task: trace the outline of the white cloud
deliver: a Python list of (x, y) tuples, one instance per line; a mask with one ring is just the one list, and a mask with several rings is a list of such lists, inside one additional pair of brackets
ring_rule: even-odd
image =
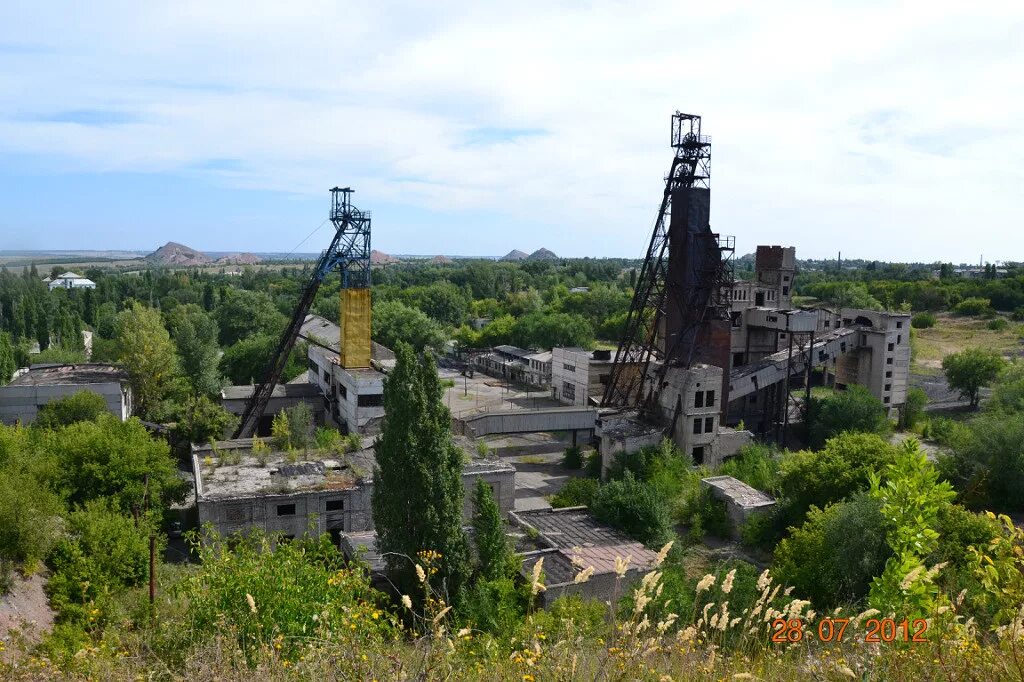
[[(445, 214), (475, 211), (520, 227), (505, 248), (547, 246), (562, 254), (635, 255), (643, 250), (669, 160), (668, 119), (675, 108), (701, 114), (714, 142), (712, 220), (716, 230), (737, 235), (741, 252), (763, 242), (795, 244), (803, 255), (823, 256), (841, 248), (851, 256), (926, 260), (974, 258), (966, 233), (1006, 259), (1024, 259), (1019, 199), (1024, 151), (1024, 49), (1017, 44), (1024, 20), (1020, 3), (974, 5), (948, 2), (858, 3), (552, 3), (439, 5), (424, 9), (393, 4), (202, 2), (116, 4), (99, 2), (64, 6), (7, 3), (0, 14), (0, 153), (46, 157), (58, 168), (202, 174), (211, 182), (316, 196), (338, 181), (358, 187), (361, 205), (395, 201)], [(448, 244), (443, 234), (400, 251), (498, 252), (497, 239), (482, 224), (479, 235), (461, 233)], [(110, 122), (69, 123), (68, 111), (116, 113)], [(501, 139), (498, 130), (544, 131)], [(468, 145), (481, 128), (492, 133)]]

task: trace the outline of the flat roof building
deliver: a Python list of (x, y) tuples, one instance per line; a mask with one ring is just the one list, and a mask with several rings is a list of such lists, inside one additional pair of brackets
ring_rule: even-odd
[(85, 391), (95, 392), (104, 398), (108, 410), (124, 421), (132, 414), (132, 395), (127, 372), (119, 365), (99, 363), (82, 363), (78, 364), (40, 364), (18, 371), (10, 383), (0, 388), (0, 421), (9, 424), (19, 422), (28, 423), (34, 420), (40, 408), (47, 403)]

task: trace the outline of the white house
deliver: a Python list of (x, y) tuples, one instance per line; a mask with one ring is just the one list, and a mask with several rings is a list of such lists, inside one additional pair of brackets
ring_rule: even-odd
[(49, 290), (54, 290), (55, 288), (76, 289), (94, 289), (96, 286), (95, 282), (73, 272), (69, 271), (60, 275), (48, 283)]

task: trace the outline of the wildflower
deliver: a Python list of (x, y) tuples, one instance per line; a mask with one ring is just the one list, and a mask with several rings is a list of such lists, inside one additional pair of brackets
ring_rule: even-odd
[(250, 611), (253, 615), (257, 614), (257, 610), (254, 598), (248, 593), (246, 593), (246, 599), (248, 603)]
[(407, 610), (412, 610), (412, 603), (411, 599), (409, 595), (402, 595), (401, 601), (403, 605)]
[(595, 570), (593, 566), (588, 566), (579, 573), (578, 573), (574, 579), (574, 584), (581, 584), (587, 582), (592, 576)]
[(421, 565), (417, 564), (416, 563), (415, 567), (418, 578), (421, 583), (426, 583), (427, 578), (424, 570)]
[(616, 556), (615, 561), (615, 569), (616, 575), (620, 578), (624, 577), (628, 569), (628, 566), (631, 561), (631, 555), (627, 555), (624, 560), (620, 557)]
[(659, 566), (663, 563), (672, 547), (675, 541), (670, 541), (664, 545), (658, 553), (657, 557), (654, 564), (655, 566)]
[(852, 679), (856, 679), (857, 677), (856, 673), (848, 667), (840, 664), (836, 666), (837, 671), (846, 676)]
[(458, 631), (456, 637), (461, 638), (469, 636), (471, 631), (469, 628), (463, 628)]
[(727, 574), (725, 579), (722, 584), (721, 589), (724, 594), (728, 594), (731, 590), (733, 586), (733, 582), (736, 574), (736, 569), (733, 569)]
[(771, 580), (768, 569), (765, 569), (759, 577), (757, 581), (756, 587), (758, 591), (763, 591), (767, 589), (771, 582)]
[(696, 593), (698, 594), (708, 589), (715, 584), (715, 576), (712, 574), (706, 574), (697, 584), (696, 589)]
[(917, 566), (904, 577), (900, 585), (901, 589), (907, 591), (914, 582), (924, 570), (924, 566)]

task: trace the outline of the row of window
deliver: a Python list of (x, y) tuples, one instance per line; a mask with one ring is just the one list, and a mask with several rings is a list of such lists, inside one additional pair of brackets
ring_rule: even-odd
[[(287, 503), (276, 505), (276, 515), (279, 517), (288, 516), (292, 516), (296, 514), (296, 503)], [(325, 504), (325, 511), (329, 512), (344, 511), (344, 498), (328, 499)]]
[(714, 417), (708, 417), (702, 418), (698, 417), (693, 420), (693, 435), (699, 435), (703, 433), (714, 433)]
[(569, 382), (563, 382), (562, 391), (563, 398), (570, 401), (575, 401), (575, 385)]

